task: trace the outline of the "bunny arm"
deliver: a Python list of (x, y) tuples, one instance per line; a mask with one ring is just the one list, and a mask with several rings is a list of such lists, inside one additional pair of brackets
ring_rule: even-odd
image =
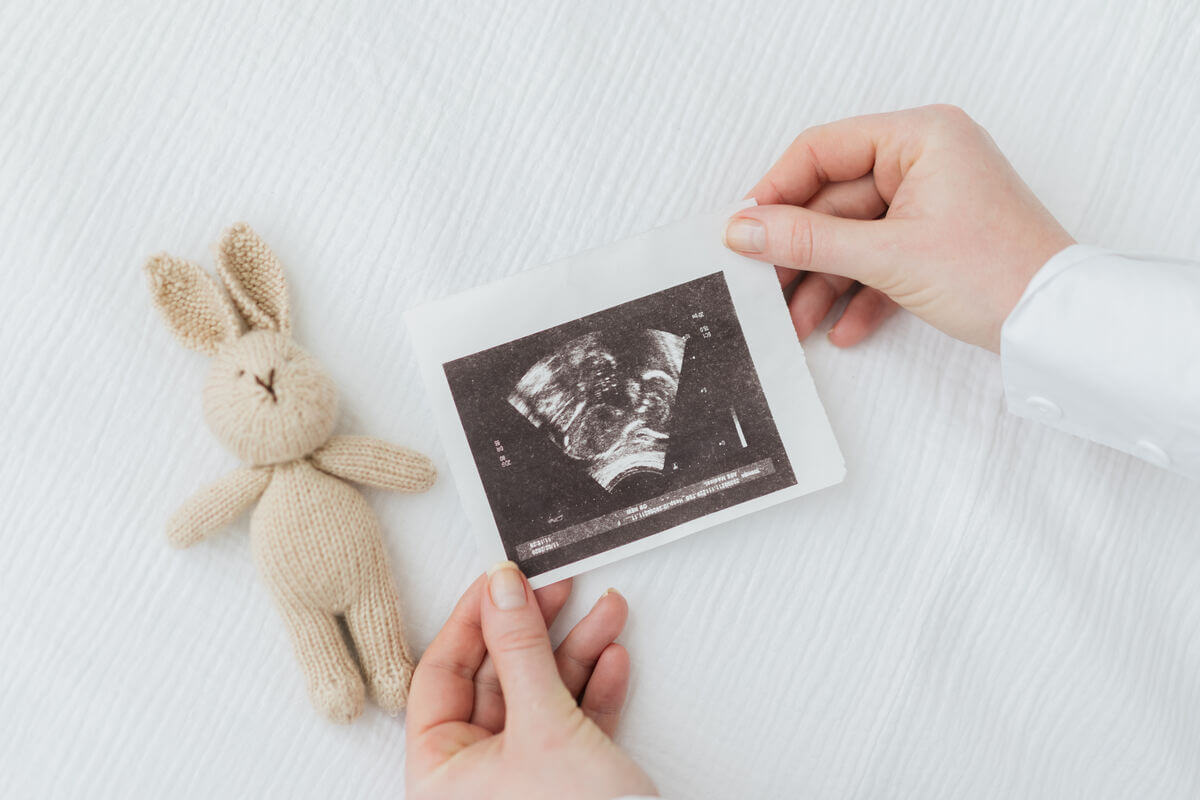
[(426, 491), (435, 481), (437, 472), (430, 459), (422, 454), (372, 437), (360, 436), (334, 436), (310, 455), (311, 462), (320, 470), (349, 481), (381, 488), (413, 493)]
[(170, 543), (179, 548), (188, 547), (233, 522), (248, 506), (262, 495), (270, 481), (272, 471), (271, 467), (242, 467), (204, 488), (191, 497), (172, 515), (167, 527), (167, 536)]

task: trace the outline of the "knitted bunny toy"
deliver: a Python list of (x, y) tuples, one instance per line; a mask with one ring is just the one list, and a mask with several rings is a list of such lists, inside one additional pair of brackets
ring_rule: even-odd
[[(282, 267), (273, 253), (246, 224), (234, 225), (217, 246), (218, 272), (233, 304), (199, 265), (163, 254), (152, 257), (145, 267), (154, 301), (182, 344), (213, 357), (202, 400), (206, 420), (215, 435), (246, 464), (193, 496), (171, 517), (166, 531), (171, 544), (185, 548), (229, 524), (258, 499), (250, 524), (252, 551), (259, 570), (279, 606), (306, 677), (312, 703), (332, 720), (348, 723), (363, 710), (363, 678), (345, 642), (337, 619), (342, 616), (352, 637), (366, 681), (378, 705), (393, 714), (404, 707), (414, 666), (404, 641), (400, 611), (379, 524), (363, 496), (346, 481), (407, 492), (425, 491), (437, 477), (428, 457), (366, 436), (331, 436), (336, 416), (336, 388), (321, 366), (291, 339), (287, 293)], [(243, 333), (238, 311), (250, 329)]]

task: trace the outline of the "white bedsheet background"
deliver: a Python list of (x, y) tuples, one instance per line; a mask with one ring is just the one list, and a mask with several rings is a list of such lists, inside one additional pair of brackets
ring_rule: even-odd
[[(281, 624), (253, 571), (244, 523), (185, 553), (168, 549), (161, 528), (177, 503), (236, 464), (203, 427), (199, 401), (206, 360), (177, 346), (149, 304), (140, 264), (162, 248), (212, 266), (207, 249), (227, 223), (247, 219), (277, 248), (290, 273), (298, 338), (328, 365), (344, 394), (344, 427), (423, 448), (444, 466), (399, 312), (412, 304), (738, 199), (798, 131), (821, 120), (936, 101), (960, 103), (988, 128), (1034, 188), (1081, 242), (1191, 256), (1199, 254), (1200, 15), (1190, 2), (1051, 2), (503, 3), (17, 2), (0, 4), (0, 527), (0, 796), (354, 797), (402, 792), (403, 722), (371, 710), (350, 728), (326, 724), (310, 709)], [(572, 621), (610, 584), (630, 598), (634, 683), (621, 739), (671, 797), (1183, 797), (1200, 795), (1200, 499), (1196, 484), (1004, 414), (996, 357), (956, 343), (904, 316), (865, 345), (842, 353), (814, 335), (808, 359), (849, 463), (845, 484), (581, 578), (565, 619)], [(423, 650), (479, 564), (449, 476), (426, 496), (371, 495), (386, 530), (415, 647)]]

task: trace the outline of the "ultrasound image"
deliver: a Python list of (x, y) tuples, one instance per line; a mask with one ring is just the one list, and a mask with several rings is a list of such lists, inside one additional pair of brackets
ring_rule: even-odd
[(717, 272), (443, 364), (447, 380), (505, 551), (531, 577), (797, 483), (768, 407), (723, 274)]
[(588, 474), (610, 493), (625, 479), (640, 472), (662, 473), (667, 451), (668, 429), (677, 392), (687, 338), (659, 330), (644, 329), (628, 335), (595, 331), (567, 342), (529, 368), (507, 399), (533, 426), (546, 429), (552, 441), (568, 456), (583, 463)]

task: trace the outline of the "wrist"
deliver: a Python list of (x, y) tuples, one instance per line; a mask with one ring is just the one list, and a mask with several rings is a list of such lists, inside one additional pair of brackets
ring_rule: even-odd
[(1028, 292), (1036, 277), (1044, 267), (1069, 248), (1078, 243), (1060, 227), (1055, 235), (1049, 236), (1035, 247), (1027, 248), (1023, 257), (1014, 264), (1015, 268), (1004, 270), (1004, 279), (997, 294), (998, 306), (993, 313), (994, 324), (988, 335), (985, 348), (995, 353), (1000, 354), (1003, 327)]

